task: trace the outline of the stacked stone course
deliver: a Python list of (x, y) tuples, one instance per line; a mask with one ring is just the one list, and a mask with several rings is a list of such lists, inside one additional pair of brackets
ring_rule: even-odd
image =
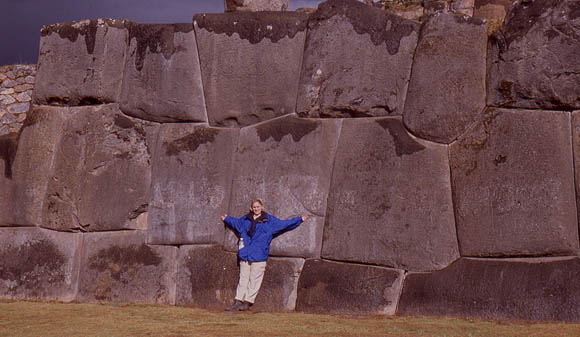
[(23, 124), (30, 107), (37, 69), (37, 65), (15, 65), (11, 66), (4, 66), (0, 67), (0, 137), (12, 133), (18, 133)]
[[(33, 105), (20, 132), (0, 139), (0, 297), (93, 301), (128, 301), (219, 308), (231, 301), (237, 280), (236, 235), (219, 221), (220, 214), (245, 215), (250, 198), (265, 198), (267, 211), (282, 218), (306, 214), (312, 217), (298, 228), (274, 239), (265, 280), (254, 310), (296, 310), (309, 312), (442, 315), (580, 321), (576, 292), (580, 285), (578, 217), (580, 148), (580, 66), (577, 61), (580, 9), (575, 1), (516, 1), (500, 31), (489, 38), (486, 21), (445, 12), (451, 2), (419, 24), (354, 0), (328, 0), (311, 15), (302, 13), (242, 12), (196, 16), (189, 24), (145, 25), (116, 20), (97, 20), (49, 26), (42, 30), (40, 58)], [(474, 8), (500, 8), (505, 1), (474, 2)]]

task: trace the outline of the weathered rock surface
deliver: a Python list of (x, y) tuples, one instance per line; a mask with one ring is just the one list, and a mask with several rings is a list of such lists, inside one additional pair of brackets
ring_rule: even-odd
[(80, 234), (61, 233), (35, 228), (0, 228), (0, 298), (9, 299), (38, 299), (66, 301), (72, 301), (76, 296), (80, 256), (80, 251), (82, 239)]
[(294, 112), (304, 43), (307, 15), (295, 12), (238, 12), (234, 13), (194, 15), (194, 24), (198, 46), (209, 124), (217, 126), (245, 126), (286, 114)]
[(384, 11), (353, 0), (330, 0), (321, 4), (318, 9), (310, 18), (298, 95), (297, 111), (301, 116), (318, 117), (348, 117), (402, 115), (419, 29), (419, 24)]
[[(179, 250), (176, 304), (190, 306), (213, 309), (221, 309), (230, 304), (234, 299), (239, 276), (239, 271), (236, 254), (223, 251), (221, 247), (210, 245), (197, 245), (195, 246), (181, 246)], [(265, 310), (270, 311), (286, 311), (294, 309), (296, 300), (296, 292), (300, 271), (304, 263), (303, 259), (281, 258), (269, 258), (267, 267), (260, 291), (252, 310), (257, 311)]]
[(176, 280), (176, 305), (185, 306), (192, 306), (211, 309), (222, 309), (227, 305), (231, 304), (235, 296), (239, 273), (236, 254), (225, 252), (220, 246), (214, 245), (197, 245), (193, 246), (180, 246), (177, 260), (178, 272)]
[(416, 135), (424, 139), (448, 144), (465, 131), (485, 109), (486, 50), (487, 46), (487, 25), (481, 20), (447, 14), (439, 14), (432, 17), (423, 25), (413, 64), (413, 69), (405, 106), (404, 119), (405, 125)]
[(481, 122), (450, 146), (450, 158), (458, 236), (462, 256), (528, 256), (551, 255), (577, 255), (579, 248), (571, 141), (570, 114), (566, 112), (513, 110), (489, 108)]
[[(66, 117), (61, 108), (45, 107), (34, 107), (33, 111), (28, 115), (20, 134), (17, 147), (15, 149), (15, 139), (12, 139), (12, 143), (8, 142), (3, 150), (5, 155), (4, 177), (12, 182), (7, 183), (8, 189), (12, 184), (12, 188), (4, 206), (0, 208), (7, 213), (7, 218), (3, 219), (3, 224), (25, 226), (34, 226), (42, 224), (41, 216), (47, 190), (53, 168), (53, 162), (61, 137), (62, 130)], [(6, 159), (11, 163), (11, 167), (7, 165)]]
[(97, 233), (85, 234), (84, 239), (79, 288), (78, 301), (100, 301), (175, 304), (176, 267), (177, 248), (166, 246), (151, 246), (145, 244), (146, 234), (140, 231), (124, 232)]
[(578, 219), (580, 219), (580, 111), (576, 111), (571, 114), (572, 138), (573, 156), (575, 180), (576, 200), (576, 207), (578, 215)]
[(129, 38), (130, 42), (120, 102), (121, 110), (126, 114), (148, 120), (160, 122), (186, 121), (207, 122), (207, 117), (201, 79), (199, 60), (192, 22), (188, 24), (132, 24), (129, 29)]
[(387, 117), (375, 119), (348, 119), (344, 121), (337, 152), (328, 201), (328, 209), (325, 223), (322, 256), (327, 259), (377, 264), (406, 270), (421, 271), (444, 268), (459, 256), (452, 203), (447, 146), (419, 140), (407, 133), (400, 119)]
[(499, 19), (503, 21), (512, 5), (513, 0), (474, 0), (474, 6), (473, 17), (481, 19), (495, 20)]
[[(235, 158), (235, 166), (229, 215), (240, 217), (248, 213), (250, 200), (258, 196), (265, 201), (265, 211), (281, 219), (309, 214), (313, 216), (297, 228), (279, 236), (272, 241), (270, 254), (297, 257), (319, 257), (321, 246), (326, 204), (332, 171), (341, 125), (341, 120), (321, 120), (301, 119), (294, 116), (286, 116), (241, 130), (238, 148)], [(237, 250), (237, 239), (231, 230), (227, 230), (226, 249)]]
[(131, 23), (123, 20), (100, 19), (44, 26), (41, 33), (39, 64), (34, 95), (35, 104), (52, 105), (89, 105), (118, 102), (121, 90), (127, 47), (128, 31), (125, 27)]
[(225, 0), (224, 3), (225, 11), (229, 12), (242, 11), (284, 11), (289, 10), (290, 6), (290, 0)]
[(43, 227), (61, 230), (72, 230), (93, 231), (146, 228), (151, 176), (150, 163), (159, 125), (125, 116), (119, 110), (118, 103), (88, 107), (60, 108), (67, 119), (58, 132), (62, 134), (52, 165), (53, 169), (43, 208)]
[(232, 174), (233, 156), (237, 142), (238, 130), (213, 128), (202, 125), (188, 124), (163, 124), (161, 128), (152, 170), (152, 195), (149, 214), (148, 243), (161, 244), (212, 243), (223, 244), (224, 236), (224, 226), (218, 217), (226, 212), (229, 204)]
[(266, 270), (261, 288), (254, 305), (251, 311), (293, 311), (296, 306), (297, 292), (298, 284), (302, 269), (304, 265), (305, 261), (299, 258), (274, 258), (268, 259)]
[(580, 321), (580, 310), (577, 304), (580, 300), (580, 262), (579, 258), (523, 259), (478, 259), (462, 258), (445, 269), (431, 273), (411, 273), (406, 276), (398, 308), (398, 315), (452, 316), (465, 317), (479, 317), (489, 319), (516, 319), (537, 320)]
[(329, 262), (320, 260), (307, 260), (301, 273), (298, 288), (298, 294), (296, 306), (297, 311), (307, 312), (349, 314), (356, 313), (379, 314), (395, 314), (399, 295), (403, 279), (403, 271), (378, 267)]
[(488, 48), (488, 97), (487, 104), (491, 106), (562, 110), (571, 110), (580, 108), (580, 2), (572, 0), (521, 1), (517, 0), (511, 9), (502, 28), (490, 40)]
[(11, 225), (14, 221), (13, 216), (14, 212), (13, 207), (15, 206), (13, 203), (14, 183), (12, 179), (12, 166), (17, 152), (18, 134), (13, 133), (0, 136), (0, 218), (0, 226)]

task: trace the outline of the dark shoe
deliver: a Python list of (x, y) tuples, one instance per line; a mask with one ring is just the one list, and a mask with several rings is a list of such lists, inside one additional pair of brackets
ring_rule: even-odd
[(252, 303), (245, 301), (243, 302), (242, 302), (238, 310), (241, 311), (245, 311), (249, 310), (252, 304)]
[(240, 310), (240, 308), (244, 302), (240, 301), (236, 299), (235, 299), (232, 305), (226, 308), (225, 310), (228, 311), (236, 311)]

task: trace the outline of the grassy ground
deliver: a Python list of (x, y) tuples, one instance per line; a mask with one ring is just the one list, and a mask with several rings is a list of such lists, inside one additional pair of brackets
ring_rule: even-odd
[(211, 312), (205, 310), (159, 305), (109, 304), (68, 304), (47, 302), (0, 301), (0, 336), (258, 336), (463, 336), (580, 336), (580, 324), (469, 320), (446, 318), (406, 317), (318, 315), (298, 313), (239, 313)]

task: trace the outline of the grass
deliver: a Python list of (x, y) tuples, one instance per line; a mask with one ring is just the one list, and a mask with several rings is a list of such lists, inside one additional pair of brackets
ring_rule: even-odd
[(495, 336), (580, 336), (580, 324), (560, 323), (545, 323), (514, 321), (492, 321), (468, 319), (418, 317), (352, 316), (307, 314), (301, 313), (239, 313), (215, 312), (204, 310), (163, 305), (107, 304), (89, 304), (21, 301), (5, 301), (0, 301), (0, 336), (193, 336), (372, 336)]

